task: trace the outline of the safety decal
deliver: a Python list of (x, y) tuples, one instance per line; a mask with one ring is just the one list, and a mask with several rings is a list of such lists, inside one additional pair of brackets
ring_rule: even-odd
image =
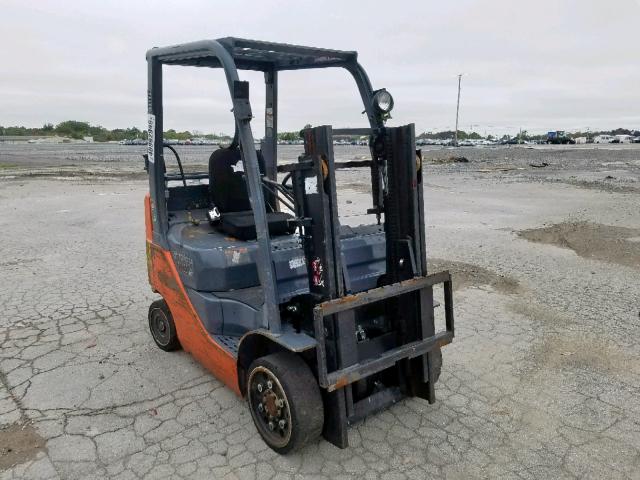
[(231, 169), (232, 168), (234, 173), (243, 172), (244, 172), (244, 166), (242, 160), (240, 160), (235, 164), (231, 165)]
[(194, 274), (194, 262), (192, 258), (185, 254), (176, 250), (173, 254), (174, 262), (178, 271), (192, 278)]
[(274, 117), (273, 108), (269, 107), (267, 107), (265, 111), (265, 122), (266, 128), (273, 128), (274, 121)]
[(292, 270), (302, 267), (306, 264), (306, 258), (302, 256), (300, 257), (293, 258), (289, 260), (289, 268)]
[(154, 163), (155, 157), (155, 131), (156, 117), (152, 114), (148, 114), (148, 139), (147, 143), (148, 147), (148, 160), (150, 163)]
[(311, 265), (312, 269), (312, 282), (313, 286), (320, 287), (324, 287), (323, 266), (319, 257), (313, 260)]
[(313, 177), (306, 177), (304, 182), (305, 186), (305, 193), (308, 194), (317, 194), (318, 192), (318, 182), (316, 176), (311, 176)]

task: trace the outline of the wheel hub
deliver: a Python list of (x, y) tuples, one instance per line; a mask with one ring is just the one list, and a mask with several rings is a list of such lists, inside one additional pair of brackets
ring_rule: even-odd
[(277, 379), (270, 371), (263, 367), (259, 367), (252, 372), (249, 381), (249, 402), (257, 425), (263, 435), (269, 438), (269, 442), (278, 445), (287, 443), (291, 435), (291, 415), (284, 391)]
[(162, 344), (166, 344), (169, 340), (169, 328), (168, 319), (159, 311), (154, 314), (152, 325), (153, 327), (153, 331), (155, 338)]
[(264, 395), (262, 399), (268, 414), (273, 417), (276, 417), (278, 412), (277, 404), (279, 400), (277, 396), (274, 392), (270, 390)]

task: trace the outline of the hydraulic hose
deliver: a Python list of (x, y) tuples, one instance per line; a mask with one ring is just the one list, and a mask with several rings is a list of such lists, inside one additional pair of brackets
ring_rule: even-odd
[(186, 187), (187, 186), (186, 179), (181, 161), (181, 160), (177, 152), (174, 147), (168, 144), (164, 144), (164, 148), (165, 147), (171, 150), (174, 154), (176, 158), (183, 183), (184, 187)]

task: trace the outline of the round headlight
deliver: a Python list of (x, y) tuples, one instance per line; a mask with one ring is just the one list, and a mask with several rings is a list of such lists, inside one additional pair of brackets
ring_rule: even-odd
[(377, 110), (381, 113), (385, 114), (389, 113), (392, 109), (394, 104), (393, 99), (390, 93), (384, 89), (382, 89), (377, 91), (374, 95), (374, 105)]

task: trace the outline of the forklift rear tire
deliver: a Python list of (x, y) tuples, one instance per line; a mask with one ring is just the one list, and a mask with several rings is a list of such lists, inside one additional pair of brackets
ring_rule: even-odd
[(324, 410), (319, 386), (316, 379), (307, 365), (302, 359), (289, 352), (280, 352), (255, 359), (249, 368), (247, 380), (247, 397), (250, 411), (258, 432), (268, 446), (279, 454), (283, 454), (296, 450), (317, 439), (322, 431), (324, 420)]
[(177, 335), (175, 324), (171, 313), (165, 301), (162, 299), (153, 302), (150, 306), (148, 316), (150, 332), (155, 342), (159, 348), (165, 351), (173, 351), (181, 348)]

